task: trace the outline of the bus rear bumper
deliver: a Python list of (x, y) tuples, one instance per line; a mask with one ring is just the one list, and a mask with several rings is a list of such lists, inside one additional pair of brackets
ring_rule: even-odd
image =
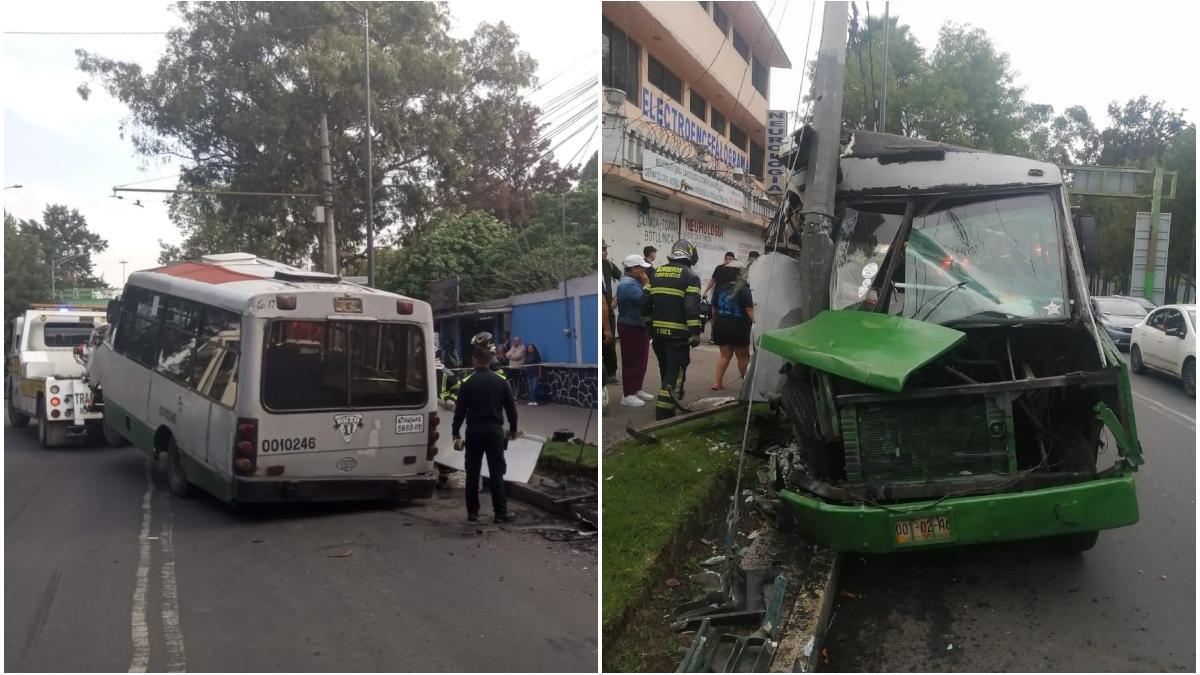
[[(798, 529), (819, 543), (839, 552), (887, 553), (910, 549), (943, 547), (1038, 538), (1127, 526), (1138, 522), (1139, 514), (1132, 473), (1082, 483), (1011, 493), (949, 498), (936, 502), (893, 504), (888, 507), (832, 504), (805, 493), (784, 489), (779, 495), (790, 512)], [(898, 527), (903, 520), (916, 529), (919, 519), (946, 517), (949, 532), (933, 540), (899, 542)]]
[(415, 475), (403, 478), (371, 479), (252, 479), (235, 477), (233, 481), (233, 500), (240, 503), (263, 502), (299, 502), (420, 499), (431, 497), (434, 493), (437, 473)]

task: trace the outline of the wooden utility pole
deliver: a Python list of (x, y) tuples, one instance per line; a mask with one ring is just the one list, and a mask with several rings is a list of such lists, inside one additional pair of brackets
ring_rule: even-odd
[(803, 322), (811, 319), (826, 307), (834, 246), (832, 241), (833, 213), (839, 163), (841, 122), (848, 27), (848, 2), (827, 2), (824, 7), (822, 31), (814, 82), (816, 97), (813, 115), (815, 142), (809, 154), (802, 210), (803, 226), (801, 237), (802, 302), (801, 311)]
[(324, 255), (323, 266), (326, 273), (338, 275), (336, 236), (333, 205), (333, 187), (329, 139), (327, 121), (327, 115), (323, 112), (320, 117), (321, 180), (324, 199), (324, 216), (325, 228), (323, 241)]

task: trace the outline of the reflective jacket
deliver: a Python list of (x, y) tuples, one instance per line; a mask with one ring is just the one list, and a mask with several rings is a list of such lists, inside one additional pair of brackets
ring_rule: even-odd
[(698, 275), (687, 265), (673, 260), (656, 269), (645, 297), (645, 314), (650, 317), (650, 324), (653, 338), (669, 342), (686, 342), (692, 334), (699, 335), (701, 331), (700, 308), (700, 281)]

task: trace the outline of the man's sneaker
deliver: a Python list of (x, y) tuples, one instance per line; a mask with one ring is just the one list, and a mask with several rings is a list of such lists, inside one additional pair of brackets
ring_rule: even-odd
[(644, 401), (649, 402), (654, 400), (657, 398), (651, 394), (644, 391), (638, 391), (636, 394), (637, 397)]
[(470, 522), (479, 522), (479, 513), (469, 513), (467, 516), (467, 520)]
[(620, 401), (620, 404), (624, 406), (635, 407), (642, 407), (646, 405), (645, 401), (635, 395), (624, 396)]
[(494, 516), (494, 522), (499, 523), (508, 523), (512, 522), (516, 520), (516, 513), (508, 512), (503, 514), (498, 514)]

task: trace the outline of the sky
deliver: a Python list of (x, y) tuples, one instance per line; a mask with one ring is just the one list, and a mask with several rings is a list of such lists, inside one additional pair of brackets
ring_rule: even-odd
[[(1052, 104), (1057, 114), (1073, 105), (1083, 105), (1099, 128), (1108, 126), (1107, 103), (1147, 95), (1152, 101), (1163, 100), (1171, 110), (1186, 108), (1185, 118), (1194, 124), (1200, 111), (1200, 87), (1196, 86), (1195, 3), (1007, 2), (900, 2), (890, 3), (891, 14), (907, 25), (927, 54), (936, 46), (939, 28), (947, 21), (983, 28), (999, 50), (1008, 54), (1018, 83), (1027, 86), (1026, 102)], [(793, 65), (792, 70), (772, 70), (771, 108), (796, 110), (812, 2), (762, 0), (759, 5), (768, 17)], [(816, 59), (823, 11), (819, 6), (813, 14), (809, 61)], [(882, 1), (868, 5), (872, 16), (881, 16), (885, 5)], [(867, 14), (867, 3), (857, 2), (860, 15)]]
[[(97, 274), (113, 286), (123, 284), (121, 259), (127, 261), (125, 273), (157, 266), (158, 240), (177, 244), (182, 237), (169, 219), (162, 195), (150, 194), (140, 197), (141, 207), (134, 205), (135, 195), (119, 200), (112, 198), (112, 186), (145, 182), (137, 187), (173, 188), (178, 168), (171, 164), (150, 164), (135, 156), (130, 142), (121, 138), (119, 128), (128, 111), (93, 82), (90, 100), (82, 102), (75, 89), (87, 79), (76, 68), (75, 49), (82, 49), (152, 68), (167, 43), (163, 35), (15, 35), (12, 31), (151, 31), (165, 32), (177, 24), (166, 2), (5, 2), (0, 9), (0, 23), (4, 30), (0, 71), (0, 95), (3, 99), (3, 186), (23, 185), (3, 192), (3, 208), (18, 218), (40, 220), (45, 205), (59, 203), (78, 209), (92, 229), (108, 241), (108, 250), (93, 257)], [(599, 3), (520, 2), (470, 2), (458, 0), (450, 4), (454, 37), (467, 38), (479, 23), (504, 21), (519, 35), (521, 48), (539, 62), (538, 81), (552, 80), (529, 96), (536, 103), (544, 103), (582, 79), (589, 71), (598, 72)], [(598, 147), (599, 139), (583, 131), (553, 152), (559, 162), (580, 161)], [(551, 117), (551, 124), (562, 122), (562, 117)]]

